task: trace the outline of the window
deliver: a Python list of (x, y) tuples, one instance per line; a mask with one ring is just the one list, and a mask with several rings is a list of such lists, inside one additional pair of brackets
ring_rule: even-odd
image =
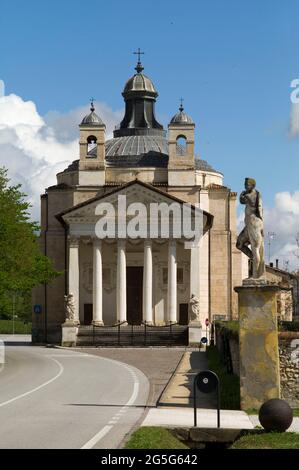
[(184, 155), (186, 154), (187, 144), (187, 140), (185, 136), (183, 135), (179, 135), (176, 140), (176, 154), (179, 156)]
[(94, 136), (92, 135), (87, 138), (87, 155), (91, 157), (96, 157), (96, 152), (95, 152), (97, 144), (97, 138)]
[(184, 272), (183, 268), (178, 268), (177, 271), (177, 284), (183, 284), (184, 282)]
[[(181, 284), (180, 285), (184, 284), (184, 269), (182, 268), (177, 268), (177, 284)], [(167, 285), (168, 281), (168, 268), (163, 268), (162, 275), (162, 279), (163, 285)]]

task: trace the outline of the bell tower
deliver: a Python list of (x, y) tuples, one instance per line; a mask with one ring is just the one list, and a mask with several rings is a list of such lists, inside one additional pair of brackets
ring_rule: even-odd
[(91, 100), (91, 104), (90, 113), (84, 117), (79, 127), (80, 131), (80, 139), (79, 143), (80, 149), (80, 155), (79, 170), (104, 170), (105, 166), (105, 132), (106, 126), (95, 112), (93, 100)]
[(191, 117), (185, 114), (181, 99), (181, 104), (179, 108), (179, 112), (173, 116), (168, 126), (168, 147), (169, 151), (168, 170), (168, 184), (181, 186), (184, 185), (194, 185), (195, 181), (195, 166), (194, 143), (194, 135), (195, 125)]

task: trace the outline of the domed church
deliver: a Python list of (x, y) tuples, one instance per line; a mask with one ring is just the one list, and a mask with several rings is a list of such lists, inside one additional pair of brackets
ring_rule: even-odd
[[(223, 184), (223, 174), (194, 154), (195, 124), (182, 105), (169, 121), (168, 128), (164, 129), (155, 117), (155, 106), (158, 94), (152, 80), (144, 74), (139, 55), (134, 75), (126, 82), (122, 94), (125, 104), (124, 117), (113, 133), (113, 138), (106, 140), (105, 134), (106, 126), (92, 103), (89, 114), (84, 117), (79, 127), (79, 158), (57, 175), (57, 184), (47, 188), (41, 198), (41, 227), (40, 242), (42, 251), (53, 260), (55, 268), (62, 273), (52, 283), (35, 288), (33, 296), (33, 340), (61, 343), (65, 345), (88, 344), (97, 344), (120, 344), (130, 337), (129, 345), (139, 340), (149, 345), (151, 338), (159, 344), (171, 344), (173, 338), (186, 344), (198, 341), (190, 339), (190, 328), (204, 326), (207, 319), (211, 322), (216, 318), (236, 318), (238, 307), (234, 286), (240, 285), (243, 277), (241, 252), (236, 249), (236, 194)], [(129, 224), (134, 214), (128, 210), (120, 222), (119, 203), (125, 195), (125, 209), (139, 202), (144, 208), (163, 203), (165, 207), (190, 207), (193, 215), (197, 209), (202, 215), (202, 234), (198, 246), (186, 247), (184, 235), (175, 237), (174, 228), (164, 237), (159, 226), (155, 236), (130, 234)], [(116, 221), (108, 218), (108, 226), (116, 227), (115, 236), (97, 237), (97, 227), (104, 207), (114, 208)], [(176, 218), (169, 210), (169, 221)], [(149, 220), (147, 212), (143, 221)]]

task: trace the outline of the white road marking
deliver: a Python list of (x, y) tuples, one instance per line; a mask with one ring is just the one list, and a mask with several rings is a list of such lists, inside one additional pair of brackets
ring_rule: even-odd
[(116, 415), (121, 411), (122, 413), (126, 412), (129, 408), (134, 403), (138, 396), (140, 384), (137, 376), (134, 370), (129, 366), (118, 361), (113, 360), (106, 358), (101, 358), (112, 362), (117, 363), (129, 371), (134, 381), (133, 391), (130, 398), (126, 404), (122, 406), (121, 410), (112, 417), (107, 425), (103, 428), (93, 437), (86, 443), (80, 449), (91, 449), (112, 429), (119, 419)]
[(107, 425), (99, 431), (95, 436), (84, 445), (81, 449), (90, 449), (106, 435), (113, 427), (113, 425)]
[(94, 355), (87, 354), (83, 354), (77, 353), (79, 354), (54, 354), (46, 355), (46, 357), (50, 357), (52, 358), (56, 357), (71, 358), (85, 357), (92, 358), (96, 358), (96, 356)]
[(59, 367), (59, 371), (54, 377), (40, 385), (26, 392), (15, 397), (4, 402), (0, 403), (0, 407), (6, 406), (7, 405), (15, 401), (25, 397), (45, 387), (59, 378), (62, 374), (64, 370), (63, 366), (60, 362), (53, 358), (51, 358), (58, 366)]

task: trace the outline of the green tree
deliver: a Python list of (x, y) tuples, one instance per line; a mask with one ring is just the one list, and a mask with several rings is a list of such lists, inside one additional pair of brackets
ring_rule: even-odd
[(31, 291), (33, 287), (41, 283), (49, 282), (60, 274), (53, 268), (52, 261), (41, 253), (38, 242), (38, 237), (39, 227), (37, 223), (31, 221), (29, 212), (30, 204), (26, 199), (26, 195), (21, 190), (21, 185), (11, 185), (7, 176), (7, 170), (4, 168), (0, 168), (0, 314), (6, 317), (11, 315), (11, 296), (17, 294), (19, 310), (25, 309), (27, 311), (18, 311), (17, 313), (26, 316), (30, 315), (29, 300)]

